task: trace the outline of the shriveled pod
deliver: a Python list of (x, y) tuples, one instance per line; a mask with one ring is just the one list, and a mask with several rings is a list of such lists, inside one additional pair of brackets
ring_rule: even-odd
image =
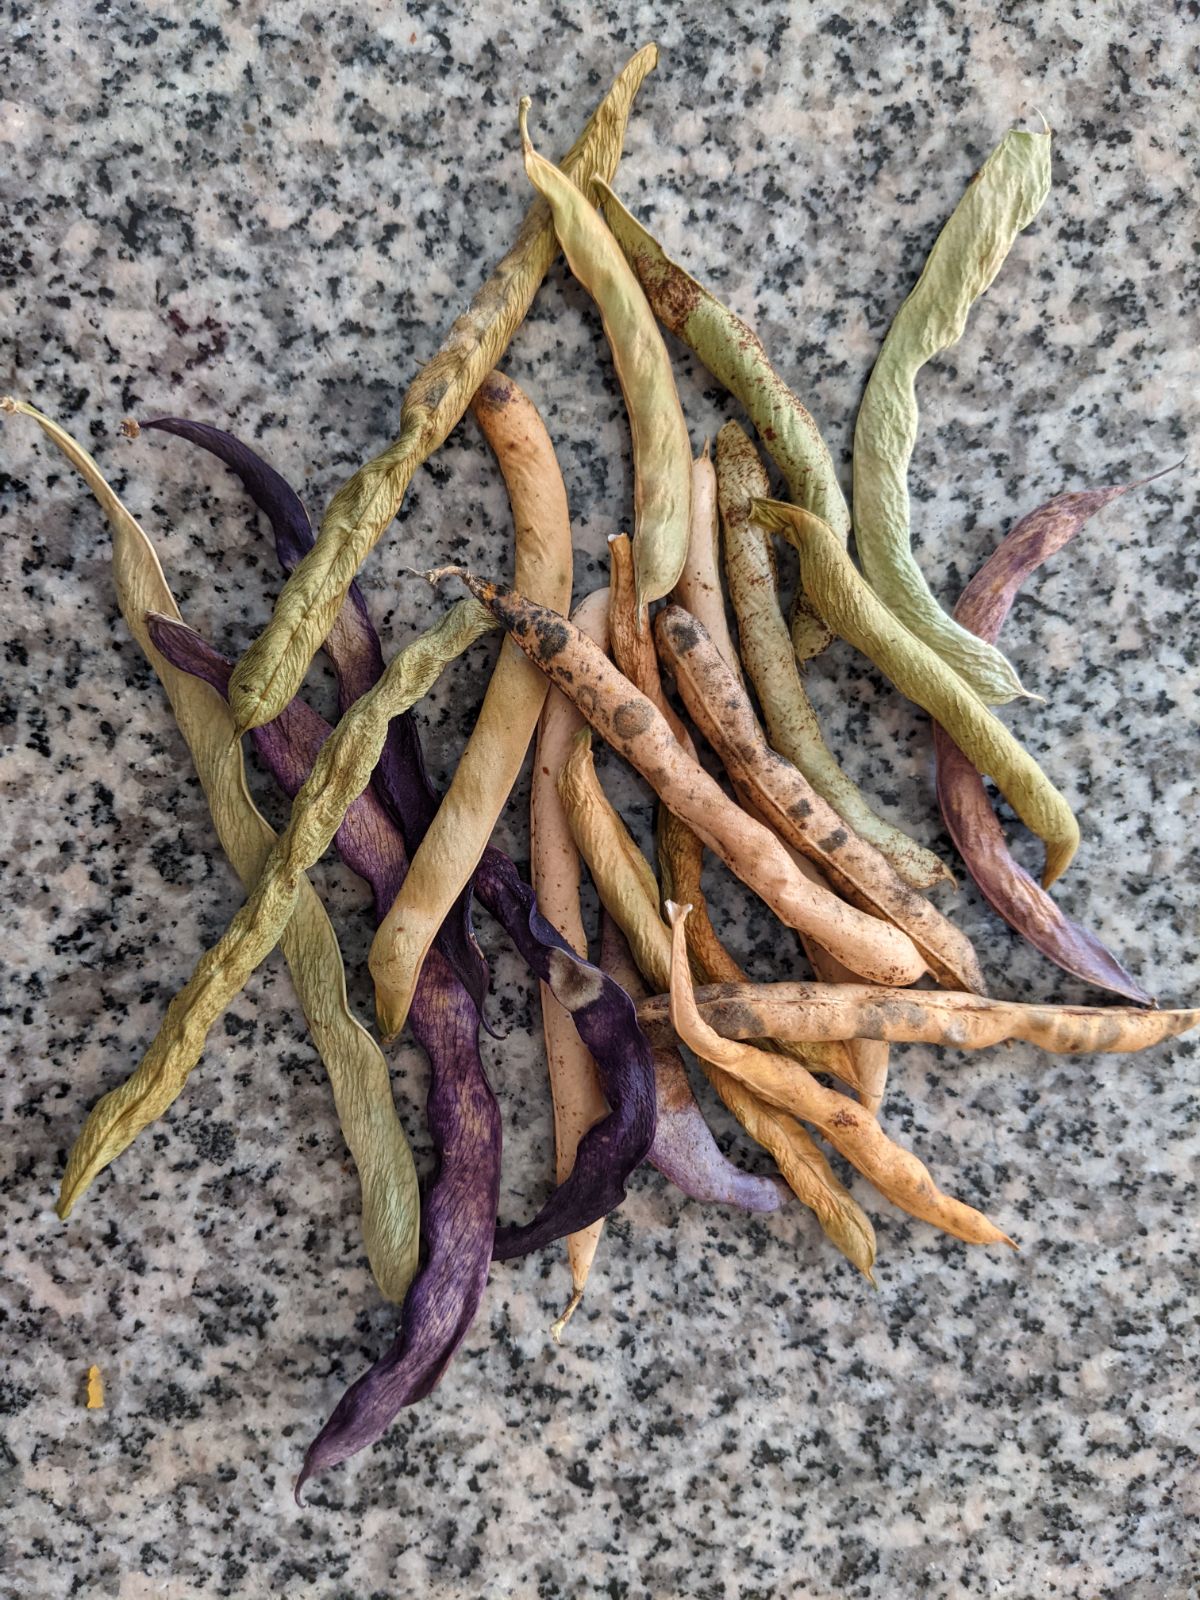
[(349, 806), (367, 787), (383, 746), (389, 721), (426, 694), (446, 665), (494, 625), (487, 610), (477, 605), (452, 607), (437, 625), (410, 643), (394, 659), (377, 686), (351, 707), (321, 750), (311, 774), (295, 800), (286, 830), (276, 839), (249, 896), (217, 944), (202, 956), (189, 982), (173, 999), (157, 1035), (133, 1074), (94, 1106), (70, 1153), (61, 1186), (59, 1212), (65, 1217), (98, 1173), (121, 1153), (143, 1128), (165, 1112), (181, 1092), (204, 1047), (209, 1029), (273, 948), (293, 918), (307, 871), (328, 848)]
[[(954, 878), (936, 855), (875, 814), (863, 794), (843, 770), (826, 743), (798, 668), (792, 640), (780, 605), (776, 564), (770, 535), (755, 523), (750, 513), (754, 500), (769, 495), (769, 482), (755, 446), (735, 421), (721, 428), (716, 445), (716, 467), (726, 575), (737, 624), (741, 660), (759, 701), (771, 747), (798, 769), (819, 794), (854, 832), (878, 849), (902, 879), (917, 890)], [(725, 654), (724, 642), (715, 637), (718, 648)]]
[[(336, 493), (323, 519), (316, 546), (295, 569), (278, 599), (272, 619), (241, 660), (231, 680), (230, 702), (239, 732), (270, 721), (297, 693), (308, 667), (332, 625), (355, 574), (398, 511), (414, 472), (443, 444), (486, 375), (497, 365), (558, 251), (548, 207), (539, 199), (529, 208), (513, 245), (452, 327), (438, 352), (420, 371), (405, 394), (396, 441), (358, 470)], [(598, 178), (612, 177), (619, 159), (630, 109), (643, 80), (657, 63), (657, 46), (647, 45), (628, 61), (562, 162), (562, 170), (586, 189)]]
[(1026, 750), (941, 656), (905, 627), (871, 590), (824, 522), (780, 501), (755, 501), (755, 516), (761, 525), (784, 533), (799, 551), (802, 580), (812, 599), (837, 633), (874, 662), (901, 692), (923, 708), (943, 726), (979, 772), (989, 775), (1023, 821), (1046, 845), (1043, 887), (1047, 887), (1067, 868), (1080, 842), (1079, 827), (1069, 805)]
[(992, 644), (980, 639), (948, 617), (934, 597), (912, 554), (907, 474), (919, 427), (915, 381), (922, 366), (962, 337), (970, 307), (994, 279), (1016, 239), (1040, 209), (1050, 189), (1050, 134), (1011, 130), (969, 181), (965, 194), (936, 241), (918, 281), (893, 320), (867, 384), (855, 428), (853, 460), (854, 531), (859, 558), (872, 589), (902, 624), (942, 658), (987, 705), (1002, 704), (1025, 692), (1012, 666)]

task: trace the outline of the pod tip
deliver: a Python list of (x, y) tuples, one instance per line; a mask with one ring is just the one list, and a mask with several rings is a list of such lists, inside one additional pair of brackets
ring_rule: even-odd
[(131, 416), (127, 416), (120, 422), (120, 432), (125, 438), (133, 440), (139, 437), (141, 430), (140, 426), (136, 419)]
[(583, 1295), (583, 1287), (579, 1286), (573, 1293), (567, 1305), (557, 1320), (551, 1325), (550, 1332), (555, 1342), (562, 1345), (562, 1334), (567, 1324), (582, 1301)]
[(4, 396), (0, 398), (0, 410), (8, 414), (15, 414), (18, 408), (18, 402), (12, 396)]

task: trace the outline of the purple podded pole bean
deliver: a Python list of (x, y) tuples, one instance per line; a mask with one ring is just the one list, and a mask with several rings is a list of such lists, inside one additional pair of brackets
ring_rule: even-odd
[[(1049, 895), (1012, 857), (980, 775), (942, 728), (934, 724), (937, 797), (946, 826), (971, 875), (994, 908), (1027, 941), (1065, 971), (1141, 1005), (1155, 1005), (1155, 1001), (1127, 971), (1096, 935), (1069, 919)], [(1089, 518), (1118, 497), (1152, 479), (1058, 495), (1020, 520), (970, 581), (954, 610), (954, 620), (989, 643), (995, 643), (1023, 581), (1079, 532)]]

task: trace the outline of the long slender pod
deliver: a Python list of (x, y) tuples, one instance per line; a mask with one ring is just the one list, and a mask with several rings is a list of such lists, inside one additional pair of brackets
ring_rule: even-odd
[[(317, 895), (305, 879), (298, 887), (296, 912), (280, 943), (315, 1044), (327, 1071), (342, 1125), (361, 1183), (364, 1242), (375, 1279), (388, 1299), (402, 1300), (417, 1265), (419, 1199), (412, 1155), (395, 1109), (387, 1065), (375, 1042), (353, 1017), (347, 1002), (344, 971), (336, 936)], [(30, 416), (84, 479), (110, 522), (113, 538), (113, 577), (122, 617), (165, 689), (182, 736), (192, 756), (223, 850), (249, 893), (268, 859), (274, 834), (251, 801), (232, 721), (219, 698), (190, 675), (171, 666), (153, 644), (146, 621), (147, 613), (158, 612), (182, 620), (151, 540), (103, 477), (93, 458), (59, 426), (26, 403), (0, 401), (3, 411)]]
[[(317, 543), (290, 575), (266, 629), (245, 653), (231, 680), (231, 707), (240, 732), (269, 721), (296, 695), (311, 660), (333, 624), (355, 574), (398, 511), (415, 471), (443, 444), (485, 376), (497, 365), (556, 254), (557, 246), (548, 207), (539, 199), (529, 208), (513, 245), (452, 327), (437, 354), (420, 370), (403, 399), (398, 436), (393, 443), (358, 470), (334, 496), (322, 521)], [(638, 51), (620, 72), (560, 167), (586, 191), (594, 179), (611, 177), (616, 168), (633, 99), (657, 60), (657, 47), (651, 44)]]
[(912, 982), (924, 972), (926, 964), (907, 935), (814, 886), (800, 874), (775, 836), (731, 802), (717, 783), (683, 750), (663, 715), (568, 620), (461, 567), (446, 567), (427, 575), (432, 582), (451, 575), (458, 576), (548, 676), (576, 704), (590, 724), (647, 780), (662, 800), (789, 925), (809, 932), (858, 975), (882, 982)]
[[(1139, 1004), (1155, 1003), (1094, 933), (1071, 920), (1012, 856), (979, 773), (939, 723), (934, 726), (937, 797), (948, 830), (969, 871), (990, 903), (1028, 942), (1064, 970)], [(1020, 520), (964, 590), (954, 613), (956, 622), (994, 643), (1023, 581), (1076, 534), (1093, 514), (1137, 484), (1125, 484), (1059, 495)]]
[(771, 747), (792, 764), (853, 831), (878, 849), (905, 882), (920, 890), (954, 878), (935, 854), (874, 813), (862, 793), (842, 769), (826, 743), (797, 665), (797, 658), (779, 600), (776, 563), (770, 535), (755, 523), (750, 511), (755, 500), (769, 495), (769, 481), (754, 444), (735, 421), (719, 430), (716, 449), (716, 466), (726, 574), (737, 624), (741, 660), (759, 701)]
[(777, 501), (757, 501), (754, 514), (761, 525), (784, 533), (799, 551), (803, 585), (837, 633), (874, 662), (903, 694), (939, 721), (979, 772), (989, 774), (1025, 824), (1044, 842), (1046, 849), (1043, 885), (1047, 887), (1067, 868), (1079, 844), (1079, 827), (1069, 805), (1035, 761), (962, 678), (932, 648), (905, 627), (870, 589), (828, 527), (817, 517)]
[[(375, 936), (369, 958), (380, 1030), (386, 1040), (403, 1028), (423, 959), (443, 922), (471, 878), (524, 762), (547, 692), (546, 680), (511, 643), (504, 641), (481, 708), (445, 796), (413, 857), (408, 875)], [(496, 454), (509, 494), (515, 526), (517, 586), (551, 609), (564, 612), (569, 608), (572, 578), (572, 541), (566, 494), (550, 438), (533, 403), (510, 378), (493, 371), (472, 401), (473, 413)]]
[(987, 705), (1001, 704), (1025, 692), (1012, 666), (998, 650), (949, 618), (935, 599), (912, 554), (907, 474), (919, 427), (915, 380), (922, 366), (961, 338), (971, 306), (997, 275), (1017, 236), (1029, 225), (1049, 194), (1051, 134), (1010, 130), (970, 181), (963, 197), (934, 244), (918, 282), (898, 312), (885, 339), (863, 395), (855, 430), (853, 460), (854, 530), (858, 554), (871, 587), (908, 630), (937, 652)]

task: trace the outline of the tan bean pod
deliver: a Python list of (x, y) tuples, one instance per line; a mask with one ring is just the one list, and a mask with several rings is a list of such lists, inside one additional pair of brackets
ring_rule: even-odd
[(807, 882), (771, 831), (747, 816), (683, 749), (662, 714), (565, 618), (460, 567), (445, 567), (427, 575), (432, 582), (451, 575), (460, 577), (546, 675), (573, 701), (593, 728), (644, 777), (659, 796), (786, 924), (811, 934), (850, 969), (871, 980), (904, 984), (915, 981), (925, 970), (925, 963), (910, 939), (897, 928), (857, 910)]
[(737, 1076), (765, 1100), (816, 1126), (839, 1151), (887, 1197), (911, 1214), (968, 1243), (1013, 1243), (982, 1214), (938, 1189), (926, 1167), (916, 1157), (888, 1138), (873, 1116), (841, 1094), (821, 1086), (809, 1075), (792, 1068), (777, 1055), (723, 1037), (706, 1024), (696, 1006), (688, 966), (683, 922), (689, 908), (669, 904), (667, 910), (673, 929), (670, 1004), (671, 1022), (679, 1039), (701, 1056)]
[(980, 991), (985, 987), (971, 943), (934, 906), (901, 880), (884, 857), (849, 829), (792, 764), (769, 748), (747, 694), (697, 620), (676, 605), (659, 612), (654, 629), (660, 657), (672, 672), (691, 717), (721, 758), (739, 796), (767, 821), (774, 831), (809, 857), (850, 903), (903, 929), (917, 946), (934, 976), (948, 987)]

